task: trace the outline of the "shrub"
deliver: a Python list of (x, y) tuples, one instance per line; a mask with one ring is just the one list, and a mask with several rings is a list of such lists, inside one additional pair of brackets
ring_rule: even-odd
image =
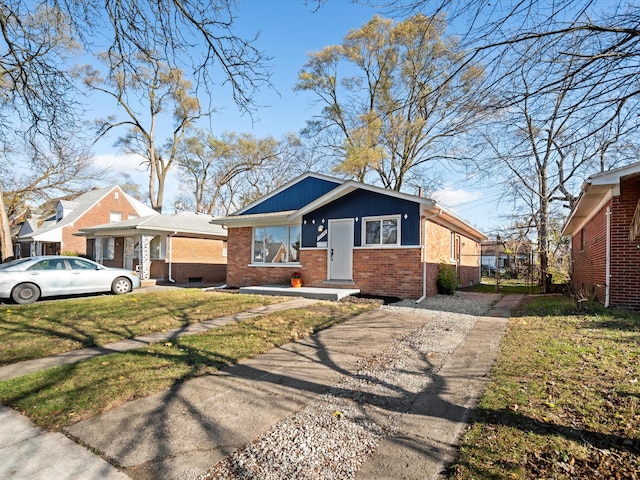
[(438, 293), (442, 294), (453, 295), (457, 287), (457, 276), (455, 268), (453, 265), (448, 264), (441, 262), (439, 268), (437, 278), (437, 285)]

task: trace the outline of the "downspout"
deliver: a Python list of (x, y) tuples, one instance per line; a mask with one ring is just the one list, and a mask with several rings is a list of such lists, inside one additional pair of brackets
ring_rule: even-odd
[(427, 266), (427, 230), (427, 220), (435, 217), (439, 217), (442, 213), (442, 209), (441, 207), (437, 213), (423, 218), (424, 224), (424, 230), (423, 228), (424, 236), (424, 241), (422, 246), (423, 252), (423, 261), (422, 284), (422, 291), (423, 295), (414, 303), (418, 304), (421, 303), (426, 298), (427, 294), (426, 292), (427, 288), (426, 284), (427, 270), (426, 272)]
[(609, 307), (610, 301), (610, 281), (611, 259), (610, 255), (611, 245), (611, 208), (607, 206), (606, 217), (606, 256), (605, 279), (605, 299), (604, 306), (605, 308)]
[(172, 277), (172, 237), (177, 234), (177, 231), (174, 231), (172, 235), (171, 233), (168, 237), (169, 260), (168, 273), (168, 281), (171, 283), (175, 283), (175, 281)]

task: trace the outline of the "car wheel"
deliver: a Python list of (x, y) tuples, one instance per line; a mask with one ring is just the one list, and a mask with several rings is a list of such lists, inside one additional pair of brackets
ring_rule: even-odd
[(40, 292), (39, 288), (35, 285), (31, 283), (25, 283), (15, 286), (11, 294), (11, 297), (13, 301), (19, 304), (28, 304), (33, 303), (38, 300), (40, 296)]
[(132, 282), (128, 279), (124, 277), (117, 277), (113, 282), (111, 287), (111, 291), (116, 295), (121, 294), (129, 293), (132, 289)]

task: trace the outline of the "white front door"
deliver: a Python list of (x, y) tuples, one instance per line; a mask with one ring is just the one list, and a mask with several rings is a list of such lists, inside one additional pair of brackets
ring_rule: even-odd
[(353, 251), (354, 231), (353, 219), (346, 220), (329, 220), (329, 227), (328, 254), (328, 280), (352, 280)]

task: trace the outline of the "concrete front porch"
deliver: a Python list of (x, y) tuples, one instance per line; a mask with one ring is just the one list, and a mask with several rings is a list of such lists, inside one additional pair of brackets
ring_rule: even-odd
[(303, 287), (295, 288), (285, 285), (264, 285), (260, 286), (255, 286), (241, 287), (239, 290), (240, 293), (249, 294), (256, 294), (282, 296), (289, 296), (309, 298), (312, 299), (336, 301), (351, 295), (355, 295), (360, 293), (359, 289), (313, 287)]

